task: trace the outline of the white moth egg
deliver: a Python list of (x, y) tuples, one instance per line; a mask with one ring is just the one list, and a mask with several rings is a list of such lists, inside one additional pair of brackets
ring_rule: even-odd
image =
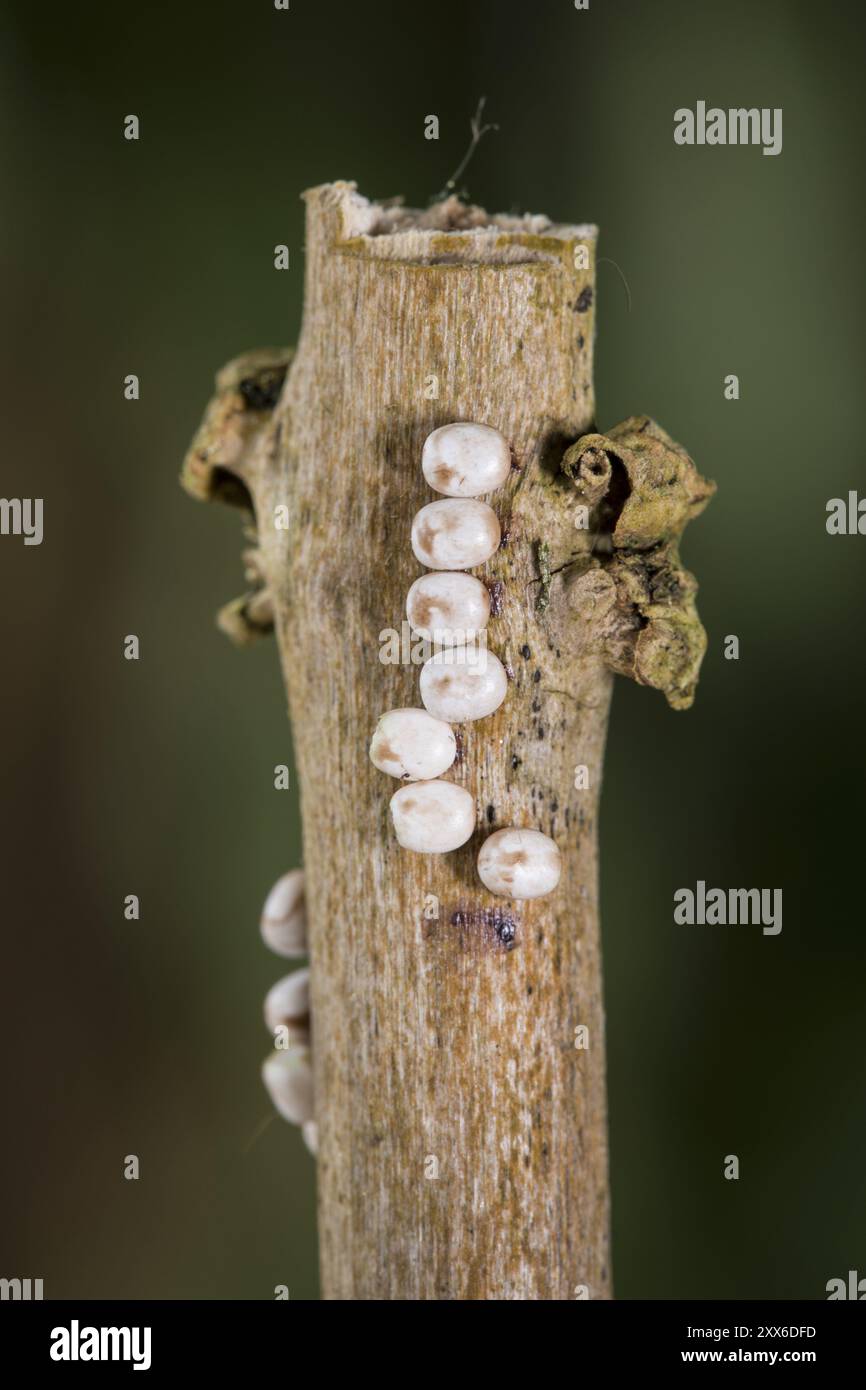
[(277, 954), (288, 957), (304, 955), (307, 949), (307, 927), (303, 869), (296, 869), (282, 876), (271, 890), (264, 905), (260, 925), (261, 935), (266, 945)]
[(432, 656), (422, 667), (419, 684), (422, 701), (427, 710), (437, 718), (457, 724), (483, 718), (492, 713), (501, 705), (507, 692), (507, 677), (501, 661), (484, 647), (449, 648)]
[(294, 1124), (302, 1125), (313, 1119), (313, 1080), (309, 1049), (303, 1046), (274, 1051), (265, 1060), (262, 1067), (262, 1080), (273, 1104), (282, 1117)]
[(460, 572), (438, 571), (420, 576), (409, 589), (406, 606), (408, 620), (413, 630), (421, 637), (440, 646), (447, 647), (474, 642), (478, 633), (486, 628), (490, 614), (490, 595), (485, 585), (472, 575)]
[(308, 967), (291, 972), (275, 983), (264, 998), (264, 1017), (266, 1026), (272, 1034), (280, 1025), (288, 1028), (290, 1040), (306, 1041), (309, 1030), (310, 995), (310, 971)]
[(445, 499), (430, 503), (420, 509), (413, 521), (411, 531), (412, 550), (420, 563), (433, 570), (466, 570), (485, 563), (498, 549), (501, 537), (500, 523), (495, 513), (485, 502), (466, 499)]
[(506, 828), (493, 833), (482, 845), (477, 862), (479, 876), (486, 887), (495, 894), (516, 900), (534, 899), (547, 895), (558, 885), (561, 872), (561, 856), (557, 845), (550, 837), (534, 829)]
[(475, 826), (475, 801), (469, 792), (454, 783), (435, 780), (413, 784), (400, 789), (391, 797), (390, 808), (398, 843), (404, 848), (421, 853), (445, 853), (458, 848), (470, 838)]
[(510, 473), (511, 459), (509, 444), (498, 430), (478, 423), (458, 422), (443, 426), (433, 431), (425, 441), (422, 452), (422, 469), (425, 479), (434, 490), (449, 497), (474, 497), (493, 491), (505, 482)]
[(379, 770), (407, 781), (427, 780), (437, 778), (451, 766), (456, 755), (456, 738), (450, 726), (421, 708), (399, 708), (385, 713), (378, 722), (371, 741), (369, 752), (370, 759)]

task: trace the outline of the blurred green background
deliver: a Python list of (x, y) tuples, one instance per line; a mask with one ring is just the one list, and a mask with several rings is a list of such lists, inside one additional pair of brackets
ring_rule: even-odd
[[(501, 129), (483, 142), (463, 183), (486, 206), (600, 223), (601, 249), (627, 276), (632, 308), (614, 266), (599, 266), (598, 424), (646, 410), (685, 443), (720, 493), (685, 541), (711, 643), (695, 709), (675, 716), (656, 693), (617, 682), (603, 800), (602, 891), (609, 1053), (615, 1282), (619, 1298), (822, 1298), (828, 1278), (866, 1269), (863, 854), (864, 538), (826, 536), (825, 502), (866, 484), (859, 412), (863, 407), (864, 32), (861, 6), (796, 0), (632, 3), (406, 4), (297, 0), (282, 14), (270, 2), (47, 7), (5, 0), (2, 49), (3, 495), (45, 497), (44, 545), (2, 538), (2, 1111), (0, 1276), (43, 1277), (47, 1297), (271, 1298), (279, 1282), (296, 1298), (317, 1296), (313, 1165), (297, 1132), (277, 1120), (248, 1146), (269, 1107), (257, 1075), (267, 1044), (260, 999), (282, 969), (257, 937), (259, 904), (276, 876), (300, 860), (296, 795), (273, 790), (272, 767), (292, 754), (274, 646), (237, 653), (213, 626), (214, 609), (242, 590), (238, 516), (188, 501), (175, 478), (219, 365), (246, 347), (296, 340), (303, 288), (302, 189), (337, 177), (356, 179), (362, 192), (425, 204), (459, 162), (479, 95)], [(673, 110), (697, 103), (784, 108), (784, 152), (674, 146)], [(711, 885), (782, 887), (784, 929), (675, 927), (671, 895), (701, 877)], [(274, 272), (272, 247), (289, 244), (293, 269)], [(142, 660), (122, 660), (124, 634), (140, 635)], [(141, 401), (123, 401), (126, 373), (141, 375)], [(123, 897), (141, 895), (141, 922), (124, 921)], [(137, 145), (121, 136), (126, 113), (142, 120)], [(723, 399), (725, 374), (739, 374), (741, 400)], [(740, 1181), (722, 1179), (727, 1153), (740, 1155)], [(740, 636), (740, 661), (722, 658), (726, 634)], [(427, 113), (441, 118), (439, 142), (422, 138)], [(122, 1178), (127, 1153), (140, 1156), (140, 1181)]]

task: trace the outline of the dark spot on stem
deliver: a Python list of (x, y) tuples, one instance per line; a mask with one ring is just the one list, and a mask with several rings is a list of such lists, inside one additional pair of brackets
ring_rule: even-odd
[(464, 737), (462, 731), (458, 726), (453, 729), (456, 746), (456, 751), (453, 766), (457, 766), (463, 763), (464, 757)]
[(516, 945), (516, 929), (519, 921), (508, 911), (498, 908), (488, 909), (460, 908), (453, 912), (450, 919), (451, 925), (461, 928), (479, 928), (484, 932), (492, 934), (500, 944), (510, 951)]
[(504, 602), (505, 586), (501, 580), (485, 581), (490, 597), (490, 617), (497, 617), (501, 614)]
[(500, 940), (503, 945), (507, 950), (512, 950), (515, 944), (516, 930), (515, 924), (510, 919), (504, 921), (499, 925), (495, 929)]

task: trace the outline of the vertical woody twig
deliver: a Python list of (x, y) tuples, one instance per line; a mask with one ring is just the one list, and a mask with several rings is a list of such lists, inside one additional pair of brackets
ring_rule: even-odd
[[(495, 218), (451, 199), (421, 214), (369, 204), (345, 183), (308, 192), (307, 271), (302, 335), (285, 382), (286, 354), (254, 354), (226, 368), (186, 466), (189, 490), (250, 504), (257, 522), (256, 587), (222, 621), (241, 637), (274, 623), (289, 696), (301, 790), (311, 958), (322, 1284), (325, 1297), (363, 1299), (562, 1299), (611, 1296), (604, 1035), (598, 913), (597, 813), (613, 667), (664, 690), (674, 706), (690, 703), (704, 639), (693, 608), (694, 582), (677, 564), (677, 533), (709, 496), (686, 454), (644, 416), (592, 438), (595, 227), (552, 226), (545, 218)], [(398, 847), (387, 817), (391, 787), (366, 756), (372, 729), (384, 709), (418, 704), (418, 666), (381, 664), (380, 633), (401, 627), (407, 590), (420, 571), (408, 541), (413, 514), (431, 498), (418, 465), (425, 436), (435, 427), (458, 419), (492, 424), (512, 443), (513, 475), (495, 499), (504, 541), (483, 575), (496, 598), (488, 641), (508, 669), (510, 693), (496, 714), (463, 728), (462, 759), (447, 775), (473, 792), (479, 813), (476, 835), (463, 849), (445, 856), (414, 855)], [(511, 904), (485, 891), (475, 869), (478, 847), (490, 830), (512, 825), (534, 827), (555, 838), (564, 859), (560, 885), (549, 898)], [(279, 507), (287, 508), (288, 530), (273, 524)]]

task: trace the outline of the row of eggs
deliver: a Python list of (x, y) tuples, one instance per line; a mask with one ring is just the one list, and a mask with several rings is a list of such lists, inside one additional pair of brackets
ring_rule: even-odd
[[(422, 454), (422, 469), (427, 482), (447, 499), (429, 504), (418, 511), (412, 526), (413, 554), (430, 572), (415, 580), (407, 596), (407, 617), (414, 632), (442, 649), (421, 668), (420, 689), (424, 708), (395, 708), (381, 717), (371, 741), (370, 756), (376, 768), (406, 783), (391, 797), (391, 812), (399, 844), (421, 853), (442, 853), (462, 846), (472, 835), (476, 820), (474, 798), (464, 788), (441, 779), (455, 761), (458, 745), (451, 724), (480, 719), (494, 712), (506, 697), (507, 679), (501, 662), (484, 648), (473, 661), (460, 658), (487, 628), (491, 602), (485, 584), (465, 571), (490, 559), (501, 542), (499, 519), (487, 504), (473, 499), (502, 485), (510, 472), (510, 449), (500, 432), (479, 424), (459, 423), (442, 427), (427, 437)], [(286, 1046), (272, 1050), (262, 1066), (263, 1081), (279, 1114), (301, 1127), (308, 1146), (315, 1154), (319, 1139), (314, 1115), (309, 1002), (310, 971), (307, 967), (285, 976), (270, 989), (263, 1005), (266, 1025), (273, 1035), (284, 1029)], [(556, 842), (536, 830), (512, 827), (492, 833), (479, 851), (478, 869), (481, 880), (492, 893), (518, 900), (543, 896), (556, 888), (562, 867)], [(296, 870), (280, 878), (265, 903), (261, 926), (263, 940), (278, 954), (291, 957), (307, 952), (304, 871)]]
[[(275, 1039), (282, 1034), (282, 1045), (273, 1048), (262, 1065), (262, 1081), (275, 1108), (285, 1120), (300, 1126), (306, 1146), (315, 1156), (318, 1148), (318, 1130), (314, 1115), (310, 1004), (310, 969), (306, 967), (291, 972), (276, 982), (266, 994), (263, 1012), (266, 1027)], [(294, 869), (280, 878), (268, 895), (261, 916), (260, 929), (263, 942), (277, 955), (294, 959), (308, 952), (305, 882), (303, 869)]]
[[(501, 433), (487, 426), (464, 422), (439, 427), (425, 440), (421, 468), (428, 483), (447, 498), (422, 507), (412, 523), (412, 548), (417, 560), (432, 571), (413, 582), (407, 597), (407, 617), (414, 632), (441, 648), (421, 667), (420, 692), (424, 708), (397, 708), (382, 715), (370, 743), (370, 759), (378, 769), (407, 783), (392, 796), (389, 807), (400, 846), (420, 853), (443, 853), (459, 848), (473, 835), (476, 819), (475, 800), (466, 789), (440, 778), (453, 764), (458, 747), (451, 724), (482, 719), (500, 707), (508, 690), (503, 663), (485, 647), (474, 647), (490, 616), (490, 598), (484, 583), (464, 571), (488, 561), (500, 546), (501, 534), (497, 515), (476, 496), (502, 485), (510, 470), (510, 448)], [(562, 867), (556, 843), (541, 832), (513, 827), (494, 832), (483, 844), (477, 860), (480, 879), (491, 892), (514, 900), (545, 896), (557, 885)]]

